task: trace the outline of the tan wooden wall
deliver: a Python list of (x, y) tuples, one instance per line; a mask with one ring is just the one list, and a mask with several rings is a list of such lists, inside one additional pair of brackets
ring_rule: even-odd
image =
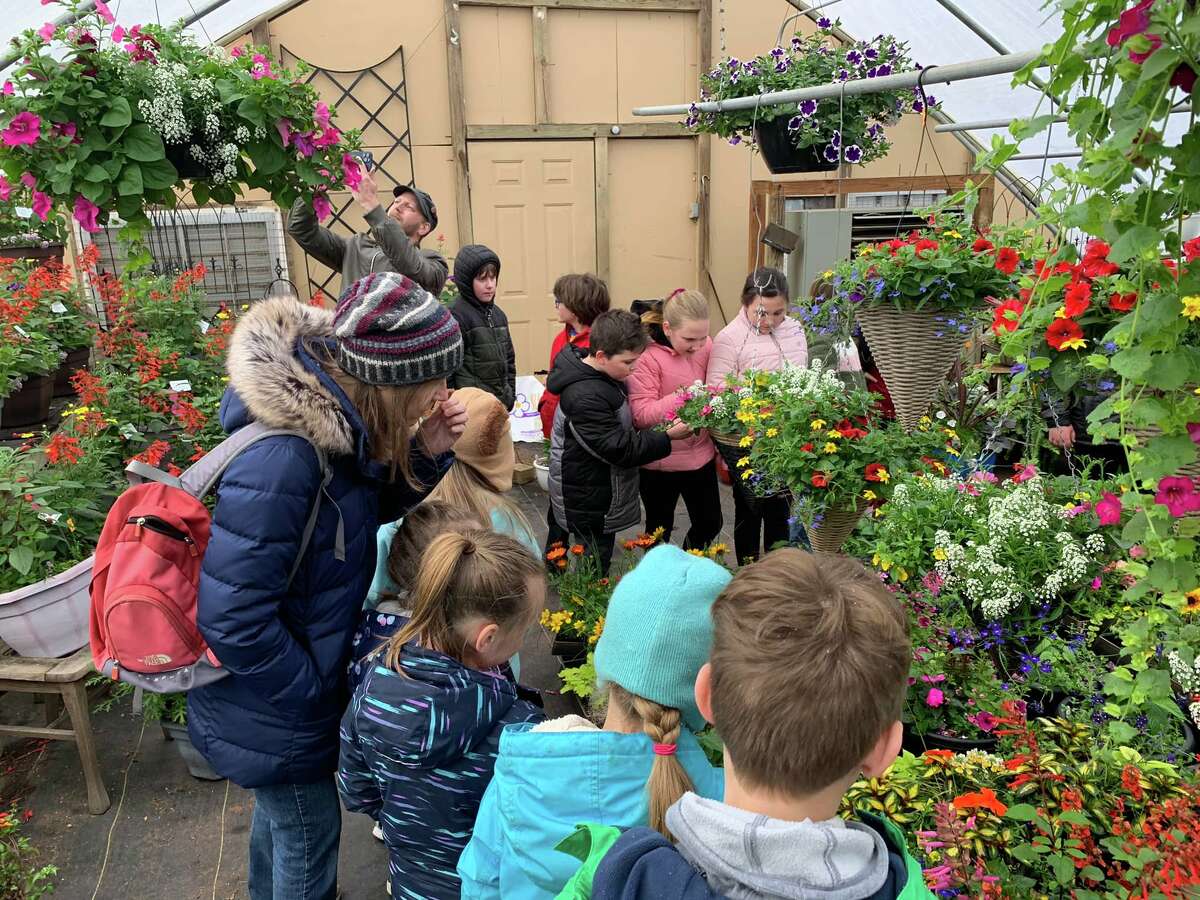
[[(549, 290), (556, 276), (572, 269), (593, 269), (608, 278), (616, 304), (665, 293), (679, 286), (699, 286), (713, 298), (713, 331), (736, 312), (738, 290), (746, 273), (750, 202), (753, 182), (802, 180), (813, 176), (772, 177), (749, 150), (714, 139), (685, 135), (675, 119), (634, 119), (632, 107), (693, 100), (700, 67), (726, 53), (745, 59), (770, 48), (782, 20), (796, 11), (786, 0), (726, 0), (723, 22), (717, 0), (523, 0), (306, 0), (255, 25), (255, 37), (319, 67), (351, 73), (373, 66), (386, 81), (398, 79), (396, 50), (404, 46), (415, 181), (436, 199), (441, 224), (426, 241), (451, 257), (467, 236), (494, 246), (503, 259), (499, 301), (512, 320), (522, 372), (544, 368), (555, 321)], [(953, 135), (927, 134), (918, 160), (922, 122), (910, 115), (893, 131), (894, 149), (886, 159), (852, 170), (849, 180), (968, 174), (972, 156)], [(354, 96), (371, 111), (386, 99), (381, 84), (367, 77)], [(341, 127), (361, 127), (366, 117), (360, 106), (344, 99), (339, 105)], [(364, 132), (365, 144), (381, 159), (393, 142), (378, 126)], [(395, 134), (403, 126), (400, 108), (393, 104), (380, 118)], [(998, 221), (1017, 205), (1000, 189), (995, 199)], [(293, 245), (288, 258), (297, 282), (304, 276), (303, 256)], [(329, 78), (316, 82), (327, 99), (337, 100), (342, 92)], [(395, 152), (388, 162), (407, 177), (407, 159)], [(334, 76), (347, 86), (355, 74)]]

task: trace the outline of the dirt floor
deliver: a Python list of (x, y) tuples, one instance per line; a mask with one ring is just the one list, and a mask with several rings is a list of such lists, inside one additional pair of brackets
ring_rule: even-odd
[[(16, 739), (0, 746), (0, 809), (12, 804), (28, 819), (23, 829), (40, 853), (40, 862), (57, 865), (55, 900), (188, 900), (244, 898), (252, 794), (225, 781), (205, 782), (191, 777), (174, 745), (166, 739), (157, 723), (144, 724), (125, 701), (108, 712), (92, 713), (98, 751), (112, 806), (103, 816), (88, 815), (82, 774), (74, 744)], [(338, 878), (344, 900), (385, 898), (386, 850), (371, 834), (371, 822), (363, 815), (344, 814)], [(560, 715), (574, 707), (558, 693), (558, 660), (550, 654), (550, 637), (537, 626), (529, 633), (521, 652), (523, 682), (544, 692), (547, 714)], [(513, 491), (540, 536), (544, 537), (547, 496), (534, 484), (515, 487)], [(4, 695), (4, 720), (15, 724), (40, 723), (41, 712), (30, 695)], [(732, 546), (732, 500), (728, 487), (721, 487), (726, 526), (721, 539)], [(686, 516), (681, 503), (675, 533), (677, 542), (687, 530)]]

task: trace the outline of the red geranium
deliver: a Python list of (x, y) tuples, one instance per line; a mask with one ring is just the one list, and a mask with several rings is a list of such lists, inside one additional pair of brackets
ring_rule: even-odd
[(1056, 319), (1048, 328), (1046, 334), (1046, 340), (1049, 346), (1061, 352), (1068, 349), (1078, 349), (1084, 346), (1083, 332), (1078, 323), (1071, 319)]
[(994, 249), (994, 245), (989, 241), (986, 238), (980, 237), (974, 243), (972, 248), (975, 253), (990, 251)]
[(849, 419), (843, 419), (835, 426), (835, 430), (844, 438), (851, 439), (864, 437), (868, 434), (866, 430), (856, 427), (851, 423)]
[(1092, 289), (1090, 284), (1086, 282), (1076, 282), (1067, 286), (1065, 293), (1065, 310), (1067, 318), (1075, 318), (1083, 314), (1089, 308), (1092, 294)]
[(1197, 237), (1183, 243), (1182, 247), (1184, 256), (1187, 262), (1191, 262), (1200, 256), (1200, 237)]
[(1015, 298), (1009, 298), (994, 309), (994, 317), (992, 325), (993, 332), (998, 335), (1003, 331), (1015, 331), (1021, 316), (1025, 310), (1025, 305), (1022, 301)]
[(814, 487), (822, 488), (828, 486), (828, 478), (824, 473), (816, 472), (811, 476), (811, 482)]
[(1004, 247), (997, 252), (995, 265), (996, 269), (1005, 274), (1013, 274), (1019, 265), (1019, 256), (1013, 248)]
[(1080, 268), (1083, 275), (1089, 278), (1095, 278), (1113, 275), (1119, 273), (1119, 267), (1108, 261), (1108, 256), (1111, 250), (1110, 246), (1105, 242), (1094, 239), (1088, 243)]
[(874, 482), (882, 482), (886, 483), (889, 480), (890, 476), (885, 466), (880, 463), (871, 463), (866, 467), (864, 476), (866, 480)]
[(939, 244), (937, 241), (926, 239), (921, 239), (914, 244), (916, 256), (920, 256), (924, 251), (931, 250), (937, 251)]
[(1133, 309), (1136, 304), (1138, 297), (1137, 293), (1133, 292), (1122, 294), (1114, 292), (1110, 295), (1109, 306), (1113, 311), (1122, 312), (1127, 312)]

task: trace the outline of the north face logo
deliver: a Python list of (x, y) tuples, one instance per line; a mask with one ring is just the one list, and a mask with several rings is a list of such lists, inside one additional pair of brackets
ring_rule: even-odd
[(166, 654), (154, 654), (141, 658), (140, 661), (146, 665), (151, 666), (166, 665), (172, 661), (172, 657)]

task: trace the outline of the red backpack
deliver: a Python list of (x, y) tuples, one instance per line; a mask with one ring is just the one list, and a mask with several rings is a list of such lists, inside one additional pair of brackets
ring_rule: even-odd
[[(312, 440), (299, 432), (271, 429), (255, 422), (238, 430), (178, 477), (136, 460), (126, 468), (131, 484), (109, 510), (95, 553), (91, 585), (90, 640), (94, 667), (105, 675), (157, 693), (184, 691), (218, 680), (228, 674), (207, 645), (197, 626), (197, 601), (202, 559), (210, 538), (211, 516), (201, 500), (214, 489), (227, 467), (245, 449), (264, 438), (287, 435)], [(324, 479), (310, 513), (288, 584), (294, 579), (314, 531), (322, 497), (332, 475), (325, 453), (314, 445)], [(334, 549), (344, 557), (344, 547)]]

